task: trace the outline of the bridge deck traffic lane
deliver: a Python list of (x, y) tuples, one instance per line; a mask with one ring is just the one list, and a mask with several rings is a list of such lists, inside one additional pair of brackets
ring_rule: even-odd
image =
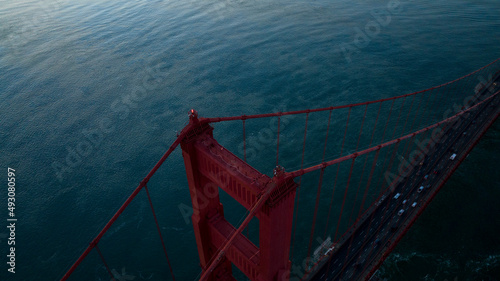
[[(380, 264), (380, 260), (397, 242), (439, 189), (442, 181), (446, 175), (445, 170), (453, 167), (454, 162), (449, 159), (450, 149), (459, 150), (462, 146), (466, 147), (469, 143), (467, 140), (473, 139), (477, 134), (481, 133), (480, 124), (484, 124), (498, 108), (499, 96), (473, 110), (475, 114), (469, 116), (466, 122), (460, 121), (460, 127), (450, 126), (447, 131), (446, 138), (443, 143), (433, 147), (424, 164), (418, 169), (414, 169), (403, 184), (397, 187), (394, 193), (387, 193), (378, 206), (371, 205), (370, 213), (365, 215), (353, 228), (349, 236), (341, 238), (336, 249), (329, 258), (324, 259), (310, 275), (308, 280), (360, 280), (367, 277), (368, 273), (373, 271)], [(405, 212), (401, 217), (397, 213), (404, 200), (407, 200), (405, 206)], [(429, 187), (418, 193), (418, 187), (424, 185)], [(396, 193), (401, 193), (400, 199), (392, 199)], [(430, 172), (436, 170), (444, 171), (438, 175)], [(417, 202), (417, 206), (411, 207), (412, 202)], [(399, 226), (395, 232), (393, 225)], [(430, 175), (427, 179), (423, 179), (426, 174)], [(477, 120), (473, 124), (472, 120)], [(464, 136), (463, 132), (468, 132)]]
[[(409, 217), (406, 221), (402, 226), (399, 232), (392, 235), (393, 239), (392, 240), (396, 242), (398, 241), (411, 225), (423, 208), (419, 210), (414, 210), (417, 212), (413, 216), (410, 212)], [(434, 196), (442, 184), (440, 183), (444, 183), (443, 179), (448, 175), (443, 174), (443, 175), (432, 180), (431, 185), (437, 186), (434, 192), (429, 193), (424, 201), (426, 205)], [(448, 152), (445, 157), (442, 158), (442, 161), (438, 162), (438, 167), (440, 167), (443, 171), (447, 169), (452, 169), (453, 165), (453, 161), (450, 162), (449, 157), (452, 153)], [(391, 251), (381, 251), (377, 257), (373, 258), (373, 261), (379, 262), (382, 260), (382, 256), (387, 254)], [(387, 247), (388, 249), (393, 247), (395, 243)], [(458, 142), (462, 143), (463, 138)], [(447, 161), (448, 161), (448, 165), (445, 165)]]
[[(488, 124), (493, 122), (498, 116), (500, 109), (500, 95), (486, 103), (477, 110), (473, 117), (465, 120), (469, 122), (460, 122), (461, 126), (457, 128), (452, 127), (451, 138), (447, 138), (444, 146), (447, 148), (452, 147), (457, 154), (456, 160), (450, 160), (449, 157), (454, 153), (449, 150), (445, 151), (445, 155), (434, 165), (439, 168), (442, 172), (439, 177), (435, 177), (433, 184), (434, 189), (426, 196), (425, 205), (407, 219), (398, 232), (393, 235), (393, 242), (385, 251), (381, 251), (377, 256), (371, 259), (378, 264), (372, 266), (377, 268), (390, 251), (406, 232), (411, 225), (420, 214), (429, 202), (444, 184), (453, 171), (459, 164), (458, 159), (466, 158), (466, 153), (472, 149), (473, 143), (477, 142), (481, 135), (486, 131), (489, 126)], [(485, 124), (480, 129), (478, 124)], [(364, 278), (370, 276), (365, 272)], [(463, 135), (467, 131), (471, 133)], [(473, 128), (477, 128), (477, 130), (470, 130)], [(475, 124), (471, 120), (476, 120)], [(451, 172), (445, 173), (446, 170)], [(498, 87), (494, 91), (498, 91)]]

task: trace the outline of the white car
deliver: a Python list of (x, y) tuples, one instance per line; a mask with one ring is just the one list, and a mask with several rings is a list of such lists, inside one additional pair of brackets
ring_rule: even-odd
[(394, 197), (394, 199), (398, 199), (399, 198), (401, 194), (399, 193), (397, 193)]
[(402, 210), (399, 210), (398, 215), (400, 216), (404, 213), (404, 209), (400, 209)]
[(402, 203), (402, 204), (406, 204), (407, 203), (407, 199), (405, 199)]
[(423, 191), (424, 190), (424, 186), (420, 186), (418, 190), (417, 190), (419, 193)]
[(456, 153), (453, 153), (450, 158), (450, 160), (454, 160), (456, 157), (457, 156)]
[(418, 202), (415, 202), (410, 206), (415, 207), (416, 207), (417, 203)]

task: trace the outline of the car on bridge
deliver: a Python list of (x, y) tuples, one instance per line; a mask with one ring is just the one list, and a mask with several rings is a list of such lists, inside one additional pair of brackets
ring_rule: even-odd
[(378, 206), (381, 204), (386, 197), (386, 195), (383, 195), (381, 198), (375, 205)]

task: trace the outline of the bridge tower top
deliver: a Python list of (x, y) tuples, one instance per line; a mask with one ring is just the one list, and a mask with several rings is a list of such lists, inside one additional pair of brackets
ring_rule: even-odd
[[(231, 263), (238, 267), (251, 281), (267, 281), (286, 280), (291, 264), (289, 258), (296, 184), (292, 179), (288, 180), (284, 179), (284, 169), (278, 165), (274, 170), (274, 177), (270, 178), (255, 169), (220, 145), (213, 137), (212, 132), (213, 128), (207, 126), (200, 130), (196, 125), (192, 130), (197, 132), (188, 133), (186, 138), (181, 141), (181, 145), (193, 208), (192, 220), (201, 264), (205, 274), (212, 259), (217, 258), (219, 249), (236, 233), (237, 229), (224, 218), (224, 210), (219, 198), (219, 188), (223, 190), (249, 211), (269, 188), (274, 188), (263, 207), (256, 211), (255, 215), (259, 221), (259, 248), (241, 233), (237, 233), (233, 243), (223, 255), (217, 267), (213, 271), (206, 273), (208, 280), (235, 280), (232, 274)], [(190, 123), (195, 123), (200, 121), (195, 110), (189, 110)]]

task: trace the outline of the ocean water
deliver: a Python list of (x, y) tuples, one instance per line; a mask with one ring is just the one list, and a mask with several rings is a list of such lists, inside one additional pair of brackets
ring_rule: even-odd
[[(0, 197), (4, 226), (0, 228), (0, 280), (59, 280), (165, 151), (188, 120), (187, 111), (193, 107), (202, 116), (225, 116), (322, 107), (377, 99), (416, 91), (446, 82), (468, 73), (500, 57), (500, 3), (496, 0), (374, 0), (361, 2), (338, 0), (264, 0), (108, 1), (96, 0), (10, 1), (0, 0), (0, 156), (2, 185)], [(500, 128), (498, 121), (472, 152), (380, 269), (380, 276), (389, 280), (500, 280), (500, 186), (499, 182)], [(103, 238), (99, 246), (110, 268), (119, 280), (171, 280), (146, 197), (142, 192)], [(195, 280), (200, 272), (192, 227), (181, 212), (190, 202), (181, 154), (177, 150), (153, 178), (149, 186), (177, 280)], [(8, 273), (7, 174), (8, 167), (16, 170), (16, 274)], [(94, 250), (69, 280), (107, 280), (111, 278)], [(221, 142), (233, 147), (241, 133), (219, 125), (215, 134)], [(236, 208), (230, 220), (241, 221), (242, 210)], [(360, 29), (372, 34), (358, 43)], [(225, 208), (230, 210), (234, 204), (228, 202)]]

